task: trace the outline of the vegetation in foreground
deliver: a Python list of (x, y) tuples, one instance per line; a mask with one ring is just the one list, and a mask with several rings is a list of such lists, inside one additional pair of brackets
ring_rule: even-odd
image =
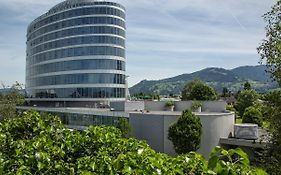
[(119, 130), (115, 127), (97, 126), (91, 126), (85, 132), (75, 131), (70, 131), (63, 126), (58, 118), (50, 115), (44, 118), (40, 116), (38, 112), (26, 112), (19, 118), (3, 120), (0, 124), (0, 174), (12, 175), (13, 174), (18, 174), (22, 175), (27, 174), (81, 174), (85, 175), (98, 174), (133, 174), (137, 175), (144, 174), (170, 174), (168, 175), (182, 174), (267, 174), (263, 171), (249, 166), (249, 160), (246, 154), (242, 150), (238, 149), (226, 151), (221, 148), (217, 147), (213, 150), (208, 163), (200, 154), (192, 152), (174, 158), (164, 154), (157, 153), (144, 142), (131, 138), (124, 138)]

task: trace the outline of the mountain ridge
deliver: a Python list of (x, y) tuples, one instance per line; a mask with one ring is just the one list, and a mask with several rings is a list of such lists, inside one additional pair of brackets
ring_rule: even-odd
[(272, 89), (276, 89), (278, 87), (276, 83), (272, 82), (269, 75), (265, 71), (267, 66), (263, 65), (259, 65), (255, 66), (242, 66), (232, 69), (227, 69), (215, 67), (211, 67), (207, 68), (191, 73), (187, 73), (159, 80), (143, 80), (138, 83), (130, 88), (130, 94), (136, 94), (141, 92), (148, 93), (158, 93), (162, 95), (166, 95), (171, 94), (179, 95), (186, 82), (196, 79), (199, 79), (205, 82), (209, 85), (215, 88), (218, 92), (222, 91), (223, 87), (226, 87), (230, 90), (234, 92), (243, 89), (243, 85), (247, 80), (251, 83), (253, 88), (259, 92), (265, 92)]

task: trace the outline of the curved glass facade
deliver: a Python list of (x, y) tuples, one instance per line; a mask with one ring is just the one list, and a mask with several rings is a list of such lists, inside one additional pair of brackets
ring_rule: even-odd
[(31, 67), (26, 70), (27, 77), (29, 77), (35, 75), (49, 73), (59, 71), (63, 71), (82, 70), (104, 69), (115, 70), (120, 70), (125, 71), (125, 63), (124, 61), (109, 59), (108, 60), (102, 59), (87, 59), (83, 60), (77, 60), (58, 62), (34, 66)]
[(99, 88), (66, 88), (48, 89), (44, 89), (30, 90), (30, 92), (35, 94), (37, 98), (100, 98), (124, 98), (125, 94), (125, 89), (123, 88), (101, 88), (97, 87)]
[(79, 98), (92, 99), (114, 99), (118, 100), (125, 99), (125, 34), (125, 9), (120, 4), (102, 1), (88, 0), (67, 0), (54, 7), (48, 12), (35, 20), (30, 24), (27, 30), (27, 47), (26, 70), (26, 90), (30, 99), (35, 98), (47, 99), (50, 98), (60, 98), (75, 99)]
[(64, 29), (56, 32), (52, 32), (47, 34), (42, 35), (32, 40), (30, 40), (29, 45), (30, 46), (36, 46), (39, 44), (41, 44), (48, 41), (66, 37), (73, 36), (89, 34), (94, 34), (115, 35), (125, 37), (125, 30), (120, 28), (109, 26), (83, 26), (81, 27), (77, 27), (68, 29)]
[(48, 76), (33, 78), (29, 82), (29, 87), (45, 86), (50, 85), (57, 85), (76, 84), (125, 84), (125, 76), (120, 74), (111, 74), (101, 73), (98, 73), (94, 74), (70, 74), (62, 75)]

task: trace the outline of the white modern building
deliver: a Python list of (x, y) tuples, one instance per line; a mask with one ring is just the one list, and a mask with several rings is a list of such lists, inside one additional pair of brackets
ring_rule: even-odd
[(121, 5), (113, 2), (90, 0), (67, 0), (50, 9), (49, 11), (36, 19), (29, 25), (27, 30), (26, 73), (26, 90), (28, 95), (28, 99), (32, 105), (56, 107), (63, 106), (95, 106), (101, 103), (106, 104), (110, 101), (124, 101), (126, 96), (125, 55), (126, 26), (125, 21), (125, 8)]

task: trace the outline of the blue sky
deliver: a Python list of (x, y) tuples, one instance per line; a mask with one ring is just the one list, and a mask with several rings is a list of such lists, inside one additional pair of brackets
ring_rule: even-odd
[[(155, 80), (192, 72), (208, 67), (220, 67), (229, 69), (244, 65), (257, 65), (259, 60), (259, 56), (256, 51), (256, 48), (265, 36), (264, 28), (265, 24), (261, 16), (269, 10), (276, 0), (114, 0), (125, 6), (127, 11), (127, 74), (130, 76), (129, 81), (129, 87), (144, 79)], [(25, 54), (26, 28), (31, 21), (61, 1), (62, 0), (0, 0), (0, 57), (1, 61), (0, 68), (0, 81), (6, 85), (10, 85), (17, 81), (24, 84), (25, 80)]]

